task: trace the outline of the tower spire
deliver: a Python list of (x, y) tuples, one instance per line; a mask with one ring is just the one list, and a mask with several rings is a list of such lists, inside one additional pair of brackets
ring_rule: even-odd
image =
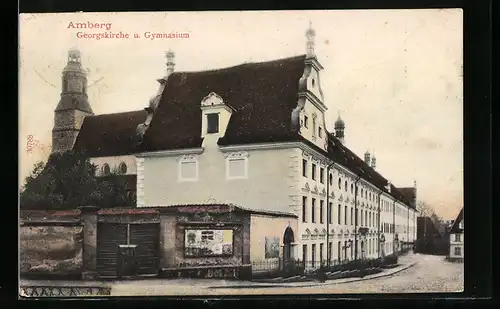
[(339, 140), (343, 145), (345, 141), (344, 138), (345, 122), (341, 119), (340, 112), (339, 110), (339, 114), (337, 119), (334, 125), (335, 135)]
[(305, 34), (306, 36), (307, 41), (306, 42), (306, 55), (308, 58), (313, 57), (315, 57), (314, 44), (315, 46), (314, 40), (316, 35), (315, 31), (312, 27), (312, 23), (313, 22), (309, 21), (309, 27)]

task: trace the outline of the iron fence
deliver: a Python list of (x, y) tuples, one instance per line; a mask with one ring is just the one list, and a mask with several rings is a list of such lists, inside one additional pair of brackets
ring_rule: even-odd
[(111, 287), (86, 287), (78, 286), (80, 287), (64, 286), (21, 286), (20, 289), (20, 295), (26, 297), (60, 297), (83, 296), (107, 296), (111, 295)]
[[(252, 272), (265, 271), (276, 271), (283, 270), (291, 265), (295, 268), (303, 268), (306, 272), (313, 271), (321, 267), (322, 264), (326, 268), (328, 264), (326, 260), (320, 260), (316, 261), (308, 260), (305, 261), (301, 260), (291, 260), (285, 261), (282, 259), (268, 259), (270, 260), (254, 261), (252, 263)], [(331, 260), (329, 264), (330, 267), (346, 264), (350, 260), (345, 260), (341, 261), (337, 260)]]

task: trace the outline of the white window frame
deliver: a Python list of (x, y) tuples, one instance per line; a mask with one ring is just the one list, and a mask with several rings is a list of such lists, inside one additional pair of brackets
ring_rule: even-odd
[[(232, 153), (225, 153), (225, 158), (226, 180), (248, 179), (248, 160), (249, 154), (246, 152), (230, 152)], [(231, 176), (230, 173), (230, 161), (235, 161), (238, 160), (243, 160), (244, 162), (244, 175), (242, 176)]]
[[(178, 158), (178, 182), (191, 182), (198, 181), (199, 179), (199, 162), (197, 156), (189, 155), (185, 155)], [(195, 163), (195, 174), (196, 174), (194, 178), (183, 178), (182, 175), (182, 163)]]

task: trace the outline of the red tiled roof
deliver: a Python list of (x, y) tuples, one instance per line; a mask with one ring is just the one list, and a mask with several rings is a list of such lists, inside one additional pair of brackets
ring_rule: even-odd
[(231, 117), (224, 137), (219, 140), (220, 145), (287, 141), (297, 133), (291, 130), (291, 112), (297, 105), (299, 79), (303, 74), (305, 66), (305, 55), (261, 63), (249, 63), (218, 70), (199, 72), (179, 72), (171, 74), (168, 78), (166, 86), (149, 128), (145, 134), (141, 150), (150, 151), (201, 147), (202, 142), (201, 133), (201, 113), (200, 104), (203, 98), (212, 92), (217, 93), (229, 105), (235, 109)]
[(126, 155), (135, 152), (137, 143), (136, 134), (136, 129), (139, 124), (145, 121), (147, 114), (146, 110), (89, 116), (86, 116), (84, 120), (73, 149), (82, 150), (90, 157)]

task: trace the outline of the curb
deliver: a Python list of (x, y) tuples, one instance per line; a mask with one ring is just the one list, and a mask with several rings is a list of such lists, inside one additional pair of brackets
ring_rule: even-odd
[[(297, 285), (291, 284), (267, 284), (263, 283), (262, 285), (236, 286), (217, 286), (207, 287), (210, 289), (237, 289), (246, 288), (250, 289), (255, 288), (279, 288), (288, 287), (288, 288), (292, 287), (296, 288), (305, 287), (313, 287), (329, 285), (349, 283), (353, 282), (364, 281), (386, 277), (394, 275), (402, 271), (410, 268), (419, 263), (417, 262), (413, 262), (397, 270), (390, 273), (386, 273), (376, 274), (372, 277), (366, 278), (357, 278), (350, 280), (339, 282), (335, 280), (331, 280), (332, 282), (319, 283), (313, 284), (306, 284), (302, 285), (302, 284)], [(342, 280), (341, 278), (336, 280)]]

